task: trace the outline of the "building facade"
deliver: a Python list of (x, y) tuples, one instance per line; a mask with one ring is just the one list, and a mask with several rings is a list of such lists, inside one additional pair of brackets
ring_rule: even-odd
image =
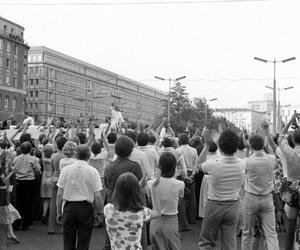
[(237, 127), (241, 129), (246, 129), (247, 131), (251, 133), (255, 133), (260, 126), (263, 121), (266, 120), (266, 112), (261, 112), (249, 109), (239, 108), (227, 108), (222, 109), (217, 109), (214, 113), (215, 116), (224, 117), (229, 121), (233, 123)]
[(0, 120), (3, 121), (10, 118), (12, 114), (17, 122), (18, 121), (22, 120), (24, 115), (24, 109), (26, 106), (26, 90), (25, 90), (27, 79), (27, 59), (29, 46), (24, 41), (24, 28), (21, 26), (10, 21), (0, 17)]
[(66, 121), (76, 119), (81, 116), (88, 116), (92, 114), (98, 119), (103, 122), (106, 116), (110, 116), (110, 107), (112, 103), (118, 104), (124, 117), (131, 121), (139, 121), (145, 124), (150, 124), (154, 121), (155, 117), (163, 112), (165, 102), (168, 98), (167, 94), (163, 92), (143, 84), (82, 61), (45, 47), (40, 46), (38, 47), (32, 47), (29, 51), (28, 59), (27, 108), (29, 113), (33, 115), (36, 120), (45, 121), (51, 118), (63, 117)]

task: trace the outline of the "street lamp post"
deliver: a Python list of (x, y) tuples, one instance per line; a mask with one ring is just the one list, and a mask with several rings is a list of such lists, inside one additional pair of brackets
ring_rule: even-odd
[(172, 82), (177, 82), (181, 80), (186, 78), (186, 76), (183, 76), (173, 79), (169, 77), (168, 79), (162, 77), (156, 76), (154, 77), (159, 80), (164, 81), (168, 80), (169, 84), (168, 93), (168, 123), (170, 126), (170, 96), (171, 82), (174, 81)]
[[(278, 103), (277, 114), (277, 118), (278, 118), (276, 122), (277, 122), (278, 127), (278, 131), (280, 132), (281, 120), (281, 109), (280, 98), (281, 90), (286, 90), (293, 89), (293, 86), (288, 86), (290, 87), (282, 88), (277, 88), (278, 94)], [(274, 89), (273, 88), (269, 86), (264, 86), (267, 88), (273, 90), (273, 94), (274, 93)], [(275, 92), (276, 94), (276, 90), (275, 88)], [(275, 130), (274, 134), (276, 132)], [(276, 114), (276, 111), (275, 112)]]
[(254, 59), (265, 63), (270, 62), (272, 62), (274, 66), (273, 87), (273, 133), (276, 133), (276, 110), (277, 112), (276, 105), (276, 63), (280, 62), (285, 63), (297, 59), (294, 57), (289, 58), (282, 60), (276, 60), (274, 57), (274, 60), (268, 60), (257, 57), (254, 57)]
[(212, 102), (217, 100), (217, 98), (212, 98), (214, 99), (206, 100), (205, 101), (205, 125), (207, 125), (208, 117), (208, 102)]

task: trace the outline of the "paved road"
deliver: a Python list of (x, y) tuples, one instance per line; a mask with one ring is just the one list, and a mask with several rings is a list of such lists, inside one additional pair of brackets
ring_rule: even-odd
[[(37, 222), (36, 221), (35, 225), (31, 226), (30, 230), (25, 232), (17, 231), (16, 233), (22, 242), (21, 244), (13, 244), (9, 243), (8, 248), (10, 250), (58, 250), (63, 249), (62, 240), (62, 234), (50, 235), (47, 234), (47, 227)], [(191, 225), (191, 231), (185, 232), (181, 234), (182, 241), (183, 245), (183, 250), (197, 250), (197, 241), (199, 233), (200, 227), (199, 221), (196, 225)], [(94, 229), (92, 238), (90, 246), (90, 250), (101, 250), (103, 246), (104, 238), (104, 234), (103, 229)], [(256, 250), (264, 250), (260, 241), (259, 247), (253, 248)], [(280, 235), (281, 246), (283, 241), (283, 236)], [(238, 240), (238, 249), (240, 249), (240, 240)], [(282, 245), (280, 249), (283, 249)]]

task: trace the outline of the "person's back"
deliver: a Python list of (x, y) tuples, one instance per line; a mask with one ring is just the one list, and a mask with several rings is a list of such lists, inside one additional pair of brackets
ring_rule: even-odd
[(208, 199), (215, 200), (237, 200), (240, 189), (242, 185), (242, 178), (245, 164), (243, 160), (239, 159), (236, 157), (231, 157), (221, 156), (215, 160), (210, 160), (204, 163), (202, 169), (203, 167), (203, 172), (208, 174), (209, 178)]
[[(161, 217), (152, 221), (150, 225), (150, 231), (151, 243), (154, 244), (157, 249), (170, 249), (179, 250), (181, 249), (181, 245), (179, 233), (178, 212), (178, 202), (180, 198), (183, 198), (184, 194), (184, 182), (175, 179), (174, 177), (176, 169), (176, 159), (172, 153), (168, 152), (165, 152), (160, 156), (159, 163), (161, 170), (161, 174), (160, 181), (157, 187), (157, 191), (159, 202), (160, 200)], [(155, 182), (154, 180), (150, 180), (148, 183), (151, 189)]]
[(128, 159), (133, 149), (134, 144), (133, 143), (131, 139), (125, 136), (122, 136), (117, 139), (115, 146), (115, 150), (118, 157), (118, 158), (107, 167), (105, 168), (104, 177), (105, 186), (106, 186), (108, 193), (108, 198), (111, 199), (112, 194), (114, 190), (118, 177), (122, 174), (126, 172), (130, 172), (134, 174), (140, 181), (142, 177), (142, 173), (141, 168), (137, 163), (132, 161)]
[(267, 249), (279, 250), (275, 221), (274, 203), (272, 194), (273, 188), (273, 170), (277, 162), (274, 155), (268, 155), (263, 151), (264, 147), (264, 139), (259, 135), (252, 135), (249, 141), (251, 149), (253, 150), (253, 154), (250, 158), (246, 159), (245, 193), (243, 215), (243, 225), (242, 248), (246, 250), (252, 249), (254, 234), (253, 235), (255, 224), (254, 222), (259, 216), (263, 230)]
[(274, 155), (270, 155), (265, 153), (261, 151), (262, 152), (257, 152), (251, 155), (246, 161), (246, 175), (245, 190), (251, 193), (252, 192), (258, 195), (263, 195), (271, 193), (273, 189), (273, 173), (274, 167), (276, 163), (276, 159)]

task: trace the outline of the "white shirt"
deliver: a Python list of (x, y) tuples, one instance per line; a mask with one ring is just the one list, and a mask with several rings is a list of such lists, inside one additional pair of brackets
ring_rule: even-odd
[(203, 172), (209, 174), (208, 199), (217, 201), (238, 200), (239, 196), (239, 192), (241, 187), (243, 183), (243, 175), (245, 171), (245, 160), (237, 158), (236, 156), (221, 156), (215, 160), (209, 160), (204, 163), (202, 167), (203, 168)]
[[(164, 215), (176, 215), (178, 212), (178, 203), (180, 197), (181, 199), (184, 195), (184, 189), (185, 185), (183, 181), (176, 180), (173, 176), (172, 178), (168, 178), (160, 177), (160, 181), (157, 187), (158, 198), (160, 201), (161, 213)], [(147, 182), (150, 190), (155, 180), (151, 180)]]
[(132, 161), (136, 162), (141, 166), (143, 173), (144, 174), (150, 178), (150, 179), (154, 177), (154, 172), (152, 171), (151, 170), (148, 158), (146, 154), (140, 150), (136, 148), (134, 148), (129, 158)]
[(193, 173), (197, 171), (196, 163), (198, 158), (197, 152), (195, 148), (191, 147), (188, 145), (181, 145), (180, 147), (176, 149), (178, 151), (182, 153), (184, 158), (185, 163), (187, 171), (192, 171)]
[(85, 161), (77, 160), (74, 164), (67, 166), (63, 168), (58, 181), (57, 186), (63, 190), (63, 199), (67, 201), (87, 201), (93, 204), (94, 198), (94, 193), (102, 190), (102, 185), (100, 177), (96, 169), (91, 166)]
[(65, 158), (61, 159), (59, 163), (59, 168), (61, 172), (63, 168), (76, 162), (76, 159), (74, 158)]
[(145, 146), (138, 146), (138, 148), (137, 149), (145, 153), (147, 156), (151, 173), (152, 176), (156, 175), (158, 171), (159, 159), (159, 155), (158, 153), (153, 146), (149, 145)]

